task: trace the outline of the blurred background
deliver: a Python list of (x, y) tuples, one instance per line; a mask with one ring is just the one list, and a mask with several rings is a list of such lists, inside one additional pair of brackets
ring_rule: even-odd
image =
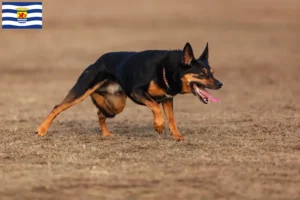
[[(224, 102), (223, 106), (242, 112), (249, 112), (251, 108), (256, 108), (257, 115), (261, 115), (264, 110), (270, 116), (270, 109), (278, 109), (273, 113), (282, 112), (282, 107), (291, 107), (292, 110), (299, 109), (296, 104), (296, 99), (300, 94), (298, 70), (300, 61), (299, 35), (300, 31), (299, 10), (300, 3), (296, 0), (259, 0), (202, 1), (194, 0), (175, 2), (166, 0), (162, 1), (100, 1), (92, 0), (88, 2), (76, 1), (43, 1), (43, 30), (0, 30), (0, 58), (2, 102), (11, 102), (12, 106), (16, 107), (20, 105), (20, 101), (26, 104), (26, 109), (32, 108), (37, 105), (54, 101), (60, 101), (85, 67), (92, 63), (104, 53), (112, 51), (140, 51), (148, 49), (182, 49), (186, 42), (190, 42), (196, 55), (199, 56), (208, 41), (210, 46), (210, 62), (216, 73), (216, 77), (223, 82), (224, 86), (220, 92), (215, 92)], [(210, 106), (197, 106), (198, 111), (205, 109), (211, 110)], [(62, 93), (53, 98), (53, 91)], [(198, 103), (196, 98), (192, 98), (191, 103)], [(39, 99), (43, 93), (45, 99)], [(11, 101), (11, 94), (16, 101)]]
[[(38, 82), (46, 76), (52, 76), (49, 80), (66, 81), (66, 76), (74, 81), (81, 71), (105, 52), (125, 50), (138, 51), (149, 49), (182, 49), (187, 41), (191, 43), (196, 54), (200, 55), (206, 43), (210, 43), (210, 61), (218, 76), (225, 84), (224, 91), (231, 91), (229, 96), (234, 96), (242, 83), (245, 89), (249, 88), (257, 90), (251, 97), (261, 97), (257, 89), (275, 85), (285, 87), (283, 92), (277, 87), (272, 87), (263, 92), (286, 97), (299, 92), (298, 87), (293, 87), (298, 76), (292, 72), (299, 68), (299, 21), (299, 4), (297, 0), (259, 0), (202, 1), (194, 0), (175, 2), (166, 0), (162, 1), (99, 1), (93, 0), (88, 2), (76, 1), (43, 1), (43, 30), (1, 30), (0, 47), (1, 70), (2, 82), (14, 79), (14, 81)], [(30, 78), (23, 76), (30, 74)]]
[[(76, 0), (70, 1), (52, 0), (43, 2), (43, 30), (0, 30), (0, 125), (3, 144), (0, 148), (0, 162), (4, 163), (1, 174), (5, 191), (12, 195), (16, 191), (28, 192), (42, 176), (27, 171), (19, 165), (33, 167), (37, 172), (48, 175), (42, 179), (56, 190), (51, 174), (34, 165), (42, 160), (42, 166), (57, 163), (57, 174), (64, 175), (60, 170), (62, 166), (77, 171), (70, 166), (80, 168), (82, 159), (86, 164), (97, 165), (95, 158), (89, 156), (72, 160), (64, 159), (76, 154), (77, 150), (65, 152), (60, 149), (46, 150), (52, 145), (68, 141), (71, 136), (74, 142), (70, 147), (87, 140), (98, 149), (97, 137), (98, 129), (96, 111), (89, 100), (60, 115), (48, 132), (60, 138), (49, 136), (40, 143), (31, 136), (36, 127), (54, 106), (61, 101), (83, 70), (106, 52), (115, 51), (140, 51), (150, 49), (182, 49), (187, 41), (191, 43), (195, 54), (199, 57), (208, 41), (210, 50), (210, 63), (215, 72), (215, 76), (225, 84), (220, 91), (212, 91), (213, 95), (221, 99), (223, 103), (204, 106), (193, 96), (184, 95), (175, 98), (176, 119), (181, 132), (192, 145), (190, 160), (184, 155), (169, 160), (189, 174), (202, 180), (217, 178), (203, 184), (214, 189), (209, 192), (198, 190), (203, 196), (212, 198), (223, 196), (215, 192), (220, 189), (228, 195), (247, 198), (254, 194), (259, 198), (275, 195), (296, 197), (299, 192), (299, 147), (300, 89), (299, 85), (300, 53), (300, 0), (217, 0), (211, 1), (189, 0), (184, 1), (156, 0), (107, 1), (95, 0), (84, 1)], [(114, 140), (100, 141), (110, 146), (123, 144), (123, 138), (134, 137), (143, 140), (143, 135), (154, 144), (148, 143), (150, 150), (159, 140), (152, 130), (152, 113), (146, 108), (138, 106), (129, 101), (123, 113), (108, 122), (112, 132), (121, 135)], [(127, 165), (134, 169), (134, 163), (164, 170), (164, 161), (154, 152), (149, 162), (138, 160), (122, 164), (124, 172)], [(164, 154), (165, 158), (173, 155), (170, 138), (167, 134), (160, 144), (167, 147), (171, 154)], [(119, 163), (107, 164), (118, 174), (125, 175), (118, 170)], [(156, 171), (149, 171), (141, 179), (155, 177)], [(32, 179), (27, 189), (20, 190), (27, 181), (26, 177)], [(161, 186), (161, 194), (169, 190), (168, 197), (172, 197), (172, 191)], [(81, 133), (92, 133), (84, 137), (92, 137), (91, 142), (86, 138), (83, 141)], [(255, 181), (250, 177), (257, 177), (265, 173), (265, 178)], [(235, 165), (218, 169), (219, 165), (226, 166), (230, 161)], [(187, 166), (182, 164), (194, 162), (198, 164)], [(15, 174), (19, 170), (24, 180)], [(107, 150), (100, 148), (98, 155)], [(209, 174), (209, 170), (216, 170), (214, 174)], [(295, 180), (294, 184), (287, 182), (291, 179)], [(184, 184), (189, 186), (189, 178)], [(189, 197), (183, 192), (181, 197)], [(209, 161), (218, 160), (217, 164)], [(160, 153), (165, 151), (161, 146)], [(202, 157), (197, 156), (200, 150)], [(176, 160), (180, 157), (187, 160)], [(150, 137), (156, 137), (153, 142)], [(166, 178), (161, 174), (156, 176)], [(198, 172), (201, 167), (203, 173)], [(284, 180), (278, 182), (270, 180)], [(175, 182), (169, 177), (170, 182)], [(181, 149), (177, 153), (185, 151)]]

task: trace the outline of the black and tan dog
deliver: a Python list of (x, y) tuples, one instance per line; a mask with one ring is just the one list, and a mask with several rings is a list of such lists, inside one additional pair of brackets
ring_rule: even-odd
[(107, 118), (112, 118), (124, 109), (127, 97), (128, 97), (136, 103), (150, 108), (154, 116), (154, 127), (157, 133), (162, 133), (164, 126), (164, 118), (159, 104), (161, 103), (165, 114), (168, 120), (171, 133), (175, 140), (184, 140), (183, 136), (179, 132), (175, 123), (173, 111), (173, 98), (178, 94), (183, 94), (192, 93), (200, 99), (206, 105), (209, 101), (218, 102), (219, 100), (211, 96), (205, 89), (221, 89), (222, 83), (213, 77), (213, 72), (208, 61), (208, 43), (201, 56), (197, 60), (194, 56), (191, 45), (187, 43), (183, 50), (166, 51), (160, 50), (151, 50), (140, 52), (114, 52), (105, 54), (98, 59), (95, 63), (86, 68), (78, 79), (76, 83), (62, 102), (54, 108), (43, 123), (37, 128), (36, 133), (40, 136), (45, 135), (54, 118), (60, 113), (70, 107), (82, 101), (90, 95), (93, 102), (99, 110), (98, 115), (100, 127), (102, 131), (102, 136), (111, 136), (105, 122)]

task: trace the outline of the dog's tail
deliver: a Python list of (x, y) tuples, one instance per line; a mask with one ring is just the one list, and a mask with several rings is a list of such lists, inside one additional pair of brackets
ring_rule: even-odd
[(88, 90), (92, 88), (96, 89), (98, 89), (94, 87), (99, 83), (105, 81), (105, 67), (104, 62), (96, 62), (85, 69), (79, 77), (76, 83), (71, 89), (65, 99), (65, 101), (71, 101), (83, 95)]

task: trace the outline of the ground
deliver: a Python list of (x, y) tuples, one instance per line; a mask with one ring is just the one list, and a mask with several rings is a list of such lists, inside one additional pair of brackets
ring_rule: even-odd
[[(300, 89), (299, 85), (300, 53), (300, 2), (296, 0), (254, 0), (208, 1), (190, 0), (177, 2), (169, 0), (141, 1), (95, 1), (64, 1), (52, 0), (43, 2), (43, 30), (0, 30), (0, 37), (0, 186), (0, 199), (291, 199), (300, 199)], [(97, 121), (97, 111), (89, 99), (59, 115), (44, 138), (36, 137), (33, 132), (54, 106), (63, 99), (82, 71), (102, 54), (108, 51), (158, 49), (182, 49), (187, 40), (191, 43), (196, 55), (200, 55), (208, 40), (210, 47), (210, 63), (215, 72), (215, 76), (225, 84), (220, 91), (212, 91), (213, 95), (221, 99), (221, 103), (204, 105), (193, 95), (180, 95), (175, 98), (175, 116), (179, 130), (186, 137), (184, 142), (173, 141), (167, 128), (161, 136), (152, 129), (153, 117), (151, 111), (128, 100), (124, 112), (107, 122), (114, 138), (102, 138)]]

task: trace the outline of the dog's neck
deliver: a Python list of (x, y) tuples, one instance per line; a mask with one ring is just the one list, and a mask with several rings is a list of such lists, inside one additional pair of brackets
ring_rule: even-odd
[(168, 94), (173, 95), (179, 94), (181, 92), (182, 86), (178, 69), (178, 62), (180, 62), (182, 52), (178, 51), (170, 51), (166, 56), (164, 61), (163, 63), (162, 72), (162, 76), (165, 87), (166, 90)]

